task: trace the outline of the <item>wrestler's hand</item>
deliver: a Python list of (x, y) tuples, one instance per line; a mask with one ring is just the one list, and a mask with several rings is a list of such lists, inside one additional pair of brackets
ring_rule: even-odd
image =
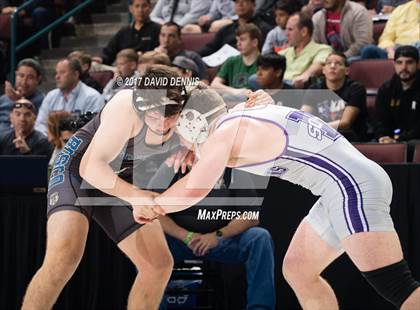
[(248, 100), (246, 101), (245, 106), (247, 108), (253, 107), (257, 105), (262, 105), (275, 104), (275, 103), (273, 99), (268, 93), (263, 90), (258, 90), (254, 92), (249, 92), (248, 96)]
[(168, 167), (173, 167), (175, 173), (177, 173), (180, 167), (181, 167), (181, 172), (184, 174), (186, 171), (187, 167), (192, 167), (194, 163), (195, 157), (194, 152), (185, 147), (181, 147), (178, 151), (170, 156), (165, 162), (166, 163)]
[(189, 246), (193, 251), (193, 253), (197, 256), (203, 256), (207, 254), (210, 249), (214, 248), (218, 245), (218, 241), (217, 236), (213, 233), (206, 233), (208, 234), (204, 234), (192, 239), (190, 243), (189, 242)]
[(136, 222), (143, 224), (150, 223), (161, 215), (165, 215), (165, 211), (160, 206), (156, 205), (152, 206), (153, 205), (136, 205), (134, 206), (133, 207), (133, 216)]
[(143, 224), (151, 222), (155, 219), (160, 215), (165, 215), (166, 213), (164, 209), (160, 206), (155, 203), (154, 198), (160, 194), (149, 191), (142, 191), (141, 195), (136, 201), (132, 202), (133, 212), (133, 216), (135, 221), (141, 224)]

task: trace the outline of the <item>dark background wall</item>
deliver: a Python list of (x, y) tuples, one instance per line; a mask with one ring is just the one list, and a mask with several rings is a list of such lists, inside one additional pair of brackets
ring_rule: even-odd
[[(43, 195), (2, 195), (0, 201), (0, 309), (18, 309), (26, 286), (33, 275), (42, 262), (45, 248), (46, 200)], [(55, 309), (124, 309), (128, 292), (136, 271), (96, 224), (92, 224), (84, 257), (76, 273), (61, 295)], [(275, 245), (278, 309), (299, 309), (297, 301), (281, 274), (281, 262), (292, 236), (300, 221), (307, 213), (316, 198), (302, 188), (277, 179), (272, 179), (266, 192), (261, 215), (262, 226), (271, 232)], [(385, 169), (391, 177), (395, 189), (391, 209), (396, 228), (402, 241), (404, 252), (416, 278), (420, 278), (420, 165), (386, 165)], [(380, 310), (393, 309), (391, 305), (380, 298), (366, 282), (347, 257), (344, 255), (327, 269), (324, 275), (334, 287), (342, 309), (376, 309)], [(223, 276), (228, 279), (224, 294), (243, 299), (243, 284), (229, 278), (229, 268), (223, 268)]]

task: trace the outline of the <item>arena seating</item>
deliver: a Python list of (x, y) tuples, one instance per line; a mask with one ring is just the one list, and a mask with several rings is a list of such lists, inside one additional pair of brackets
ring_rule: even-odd
[(390, 79), (395, 72), (394, 65), (392, 60), (362, 60), (352, 62), (350, 68), (350, 78), (363, 84), (367, 90), (368, 94), (376, 94), (379, 87), (386, 81)]
[(95, 72), (90, 72), (90, 76), (98, 82), (102, 88), (105, 87), (108, 82), (108, 81), (112, 79), (114, 75), (114, 72), (110, 71), (99, 71)]
[(373, 38), (375, 43), (378, 43), (380, 37), (385, 27), (386, 23), (384, 22), (374, 22), (373, 25)]
[(407, 153), (407, 144), (403, 143), (381, 144), (375, 143), (355, 143), (354, 146), (364, 155), (370, 159), (378, 163), (406, 163)]
[(413, 160), (413, 162), (418, 163), (420, 163), (420, 144), (417, 144), (415, 148)]
[(204, 33), (200, 34), (186, 34), (182, 35), (182, 41), (183, 39), (185, 49), (189, 50), (196, 51), (196, 52), (209, 42), (213, 40), (215, 33)]

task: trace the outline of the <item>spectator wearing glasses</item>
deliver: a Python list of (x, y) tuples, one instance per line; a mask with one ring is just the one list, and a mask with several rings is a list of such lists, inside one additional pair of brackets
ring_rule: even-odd
[(12, 126), (12, 128), (0, 134), (0, 155), (45, 155), (50, 156), (52, 152), (52, 147), (45, 136), (41, 133), (35, 130), (34, 127), (36, 116), (36, 108), (28, 99), (19, 99), (13, 106), (10, 115), (10, 119)]

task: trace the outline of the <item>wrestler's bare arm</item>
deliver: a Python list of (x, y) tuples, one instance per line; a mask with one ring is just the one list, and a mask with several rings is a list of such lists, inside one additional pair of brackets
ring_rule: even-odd
[(132, 90), (124, 90), (117, 93), (108, 103), (102, 112), (101, 117), (101, 123), (83, 157), (80, 166), (80, 175), (89, 183), (96, 188), (106, 193), (123, 199), (133, 204), (133, 198), (142, 196), (142, 191), (117, 176), (110, 166), (109, 163), (116, 158), (123, 148), (130, 137), (134, 136), (135, 132), (139, 130), (142, 124), (132, 107)]
[(177, 212), (188, 208), (194, 205), (207, 196), (223, 173), (230, 159), (233, 145), (236, 135), (236, 130), (234, 126), (225, 126), (216, 130), (200, 148), (201, 157), (197, 163), (192, 167), (191, 171), (159, 196), (155, 198), (155, 202), (162, 207), (168, 213)]

